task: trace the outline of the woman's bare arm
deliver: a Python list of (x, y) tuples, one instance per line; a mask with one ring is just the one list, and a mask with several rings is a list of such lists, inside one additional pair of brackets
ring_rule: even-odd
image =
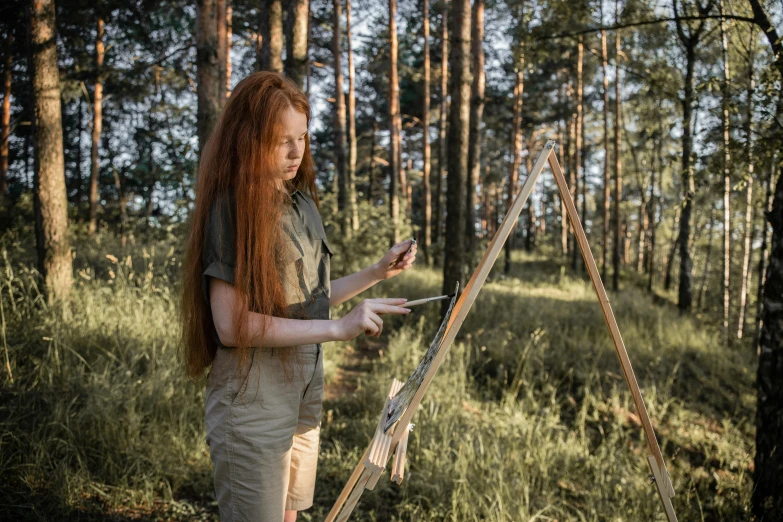
[[(406, 240), (393, 246), (384, 256), (381, 260), (353, 274), (331, 281), (330, 302), (331, 306), (337, 305), (347, 300), (383, 280), (390, 278), (411, 267), (415, 259), (417, 248), (415, 243), (411, 245), (411, 240)], [(398, 264), (397, 260), (402, 253), (406, 253)]]
[[(363, 302), (342, 318), (334, 320), (309, 320), (281, 318), (252, 312), (248, 312), (248, 329), (251, 334), (250, 346), (277, 347), (294, 346), (352, 339), (364, 332), (368, 335), (380, 336), (383, 322), (379, 314), (390, 313), (405, 314), (411, 310), (393, 305), (405, 303), (405, 299), (370, 299)], [(210, 277), (210, 302), (213, 320), (219, 339), (224, 346), (233, 346), (237, 343), (234, 328), (234, 314), (240, 305), (240, 295), (234, 286), (220, 279)], [(268, 328), (265, 333), (261, 334), (264, 319), (268, 320)]]
[(330, 306), (338, 305), (374, 285), (382, 280), (378, 272), (376, 263), (355, 273), (330, 282), (330, 298), (329, 302)]

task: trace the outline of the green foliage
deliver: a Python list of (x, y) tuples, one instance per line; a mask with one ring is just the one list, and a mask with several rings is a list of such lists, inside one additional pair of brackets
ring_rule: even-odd
[[(561, 276), (557, 266), (547, 260), (515, 254), (511, 278), (500, 278), (496, 269), (467, 318), (461, 334), (415, 416), (405, 483), (399, 488), (383, 477), (375, 491), (365, 492), (354, 520), (528, 520), (537, 516), (568, 520), (649, 520), (662, 518), (656, 494), (648, 482), (644, 438), (592, 289), (583, 281)], [(77, 247), (78, 284), (70, 309), (49, 309), (39, 295), (36, 271), (18, 262), (19, 251), (7, 240), (0, 272), (3, 350), (7, 350), (13, 381), (4, 367), (0, 376), (0, 489), (12, 520), (39, 519), (33, 513), (53, 519), (102, 519), (110, 513), (153, 519), (217, 519), (203, 425), (203, 384), (188, 381), (179, 367), (176, 286), (179, 259), (166, 240), (123, 252), (113, 240), (102, 237), (104, 249)], [(753, 442), (752, 356), (722, 347), (715, 332), (694, 321), (681, 318), (671, 306), (652, 306), (648, 296), (631, 288), (611, 298), (677, 491), (675, 505), (681, 520), (743, 519), (752, 484), (750, 470)], [(438, 324), (438, 308), (424, 306), (405, 316), (385, 318), (384, 336), (390, 341), (351, 393), (340, 393), (325, 402), (315, 508), (301, 515), (302, 520), (321, 520), (339, 493), (372, 434), (392, 377), (404, 379), (418, 362)], [(440, 273), (418, 266), (331, 310), (338, 318), (363, 297), (402, 296), (413, 299), (438, 293)], [(352, 242), (331, 231), (337, 264), (349, 247), (372, 260), (371, 238), (384, 248), (387, 236), (366, 220)], [(361, 337), (349, 343), (331, 343), (326, 350), (327, 388), (339, 390), (339, 368), (348, 349), (361, 353), (368, 341)]]

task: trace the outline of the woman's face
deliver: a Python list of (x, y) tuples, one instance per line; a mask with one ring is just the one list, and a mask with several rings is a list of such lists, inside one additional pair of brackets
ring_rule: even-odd
[(308, 130), (306, 115), (290, 107), (281, 116), (282, 137), (281, 137), (277, 147), (277, 162), (279, 174), (279, 178), (283, 180), (289, 180), (295, 177), (303, 156), (305, 147), (305, 136)]

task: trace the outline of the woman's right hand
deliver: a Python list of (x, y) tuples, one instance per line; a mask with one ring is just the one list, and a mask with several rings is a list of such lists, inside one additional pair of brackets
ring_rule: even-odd
[(363, 332), (369, 336), (379, 337), (382, 331), (383, 326), (383, 322), (380, 315), (389, 313), (400, 314), (406, 314), (410, 312), (410, 309), (399, 306), (408, 300), (404, 298), (377, 298), (373, 299), (366, 299), (347, 314), (341, 318), (337, 320), (339, 326), (340, 340), (348, 341), (358, 336)]

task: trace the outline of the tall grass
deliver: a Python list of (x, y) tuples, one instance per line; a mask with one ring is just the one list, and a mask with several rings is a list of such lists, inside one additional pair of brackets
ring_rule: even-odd
[[(178, 363), (177, 278), (179, 249), (173, 240), (122, 248), (107, 238), (99, 245), (77, 245), (75, 300), (68, 309), (48, 308), (39, 293), (37, 276), (9, 245), (0, 269), (2, 332), (11, 371), (0, 373), (0, 510), (12, 520), (130, 519), (217, 519), (203, 425), (203, 386), (186, 380)], [(592, 289), (582, 280), (569, 278), (547, 260), (515, 254), (513, 278), (493, 272), (415, 418), (406, 477), (401, 488), (382, 478), (374, 492), (365, 492), (354, 520), (663, 520), (654, 487), (648, 484), (643, 435)], [(716, 331), (678, 315), (673, 308), (653, 305), (646, 294), (629, 288), (611, 298), (677, 491), (674, 503), (681, 520), (742, 520), (750, 495), (754, 406), (752, 357), (746, 352), (721, 348)], [(325, 401), (315, 508), (302, 515), (303, 520), (322, 520), (368, 443), (392, 377), (404, 379), (416, 365), (438, 324), (438, 306), (420, 307), (406, 317), (387, 317), (383, 335), (389, 342), (352, 392)], [(412, 299), (440, 293), (440, 274), (420, 266), (373, 288), (367, 296), (402, 296)], [(333, 344), (326, 346), (327, 383), (337, 380), (345, 348), (362, 351), (365, 339)], [(361, 298), (331, 310), (337, 318)]]

